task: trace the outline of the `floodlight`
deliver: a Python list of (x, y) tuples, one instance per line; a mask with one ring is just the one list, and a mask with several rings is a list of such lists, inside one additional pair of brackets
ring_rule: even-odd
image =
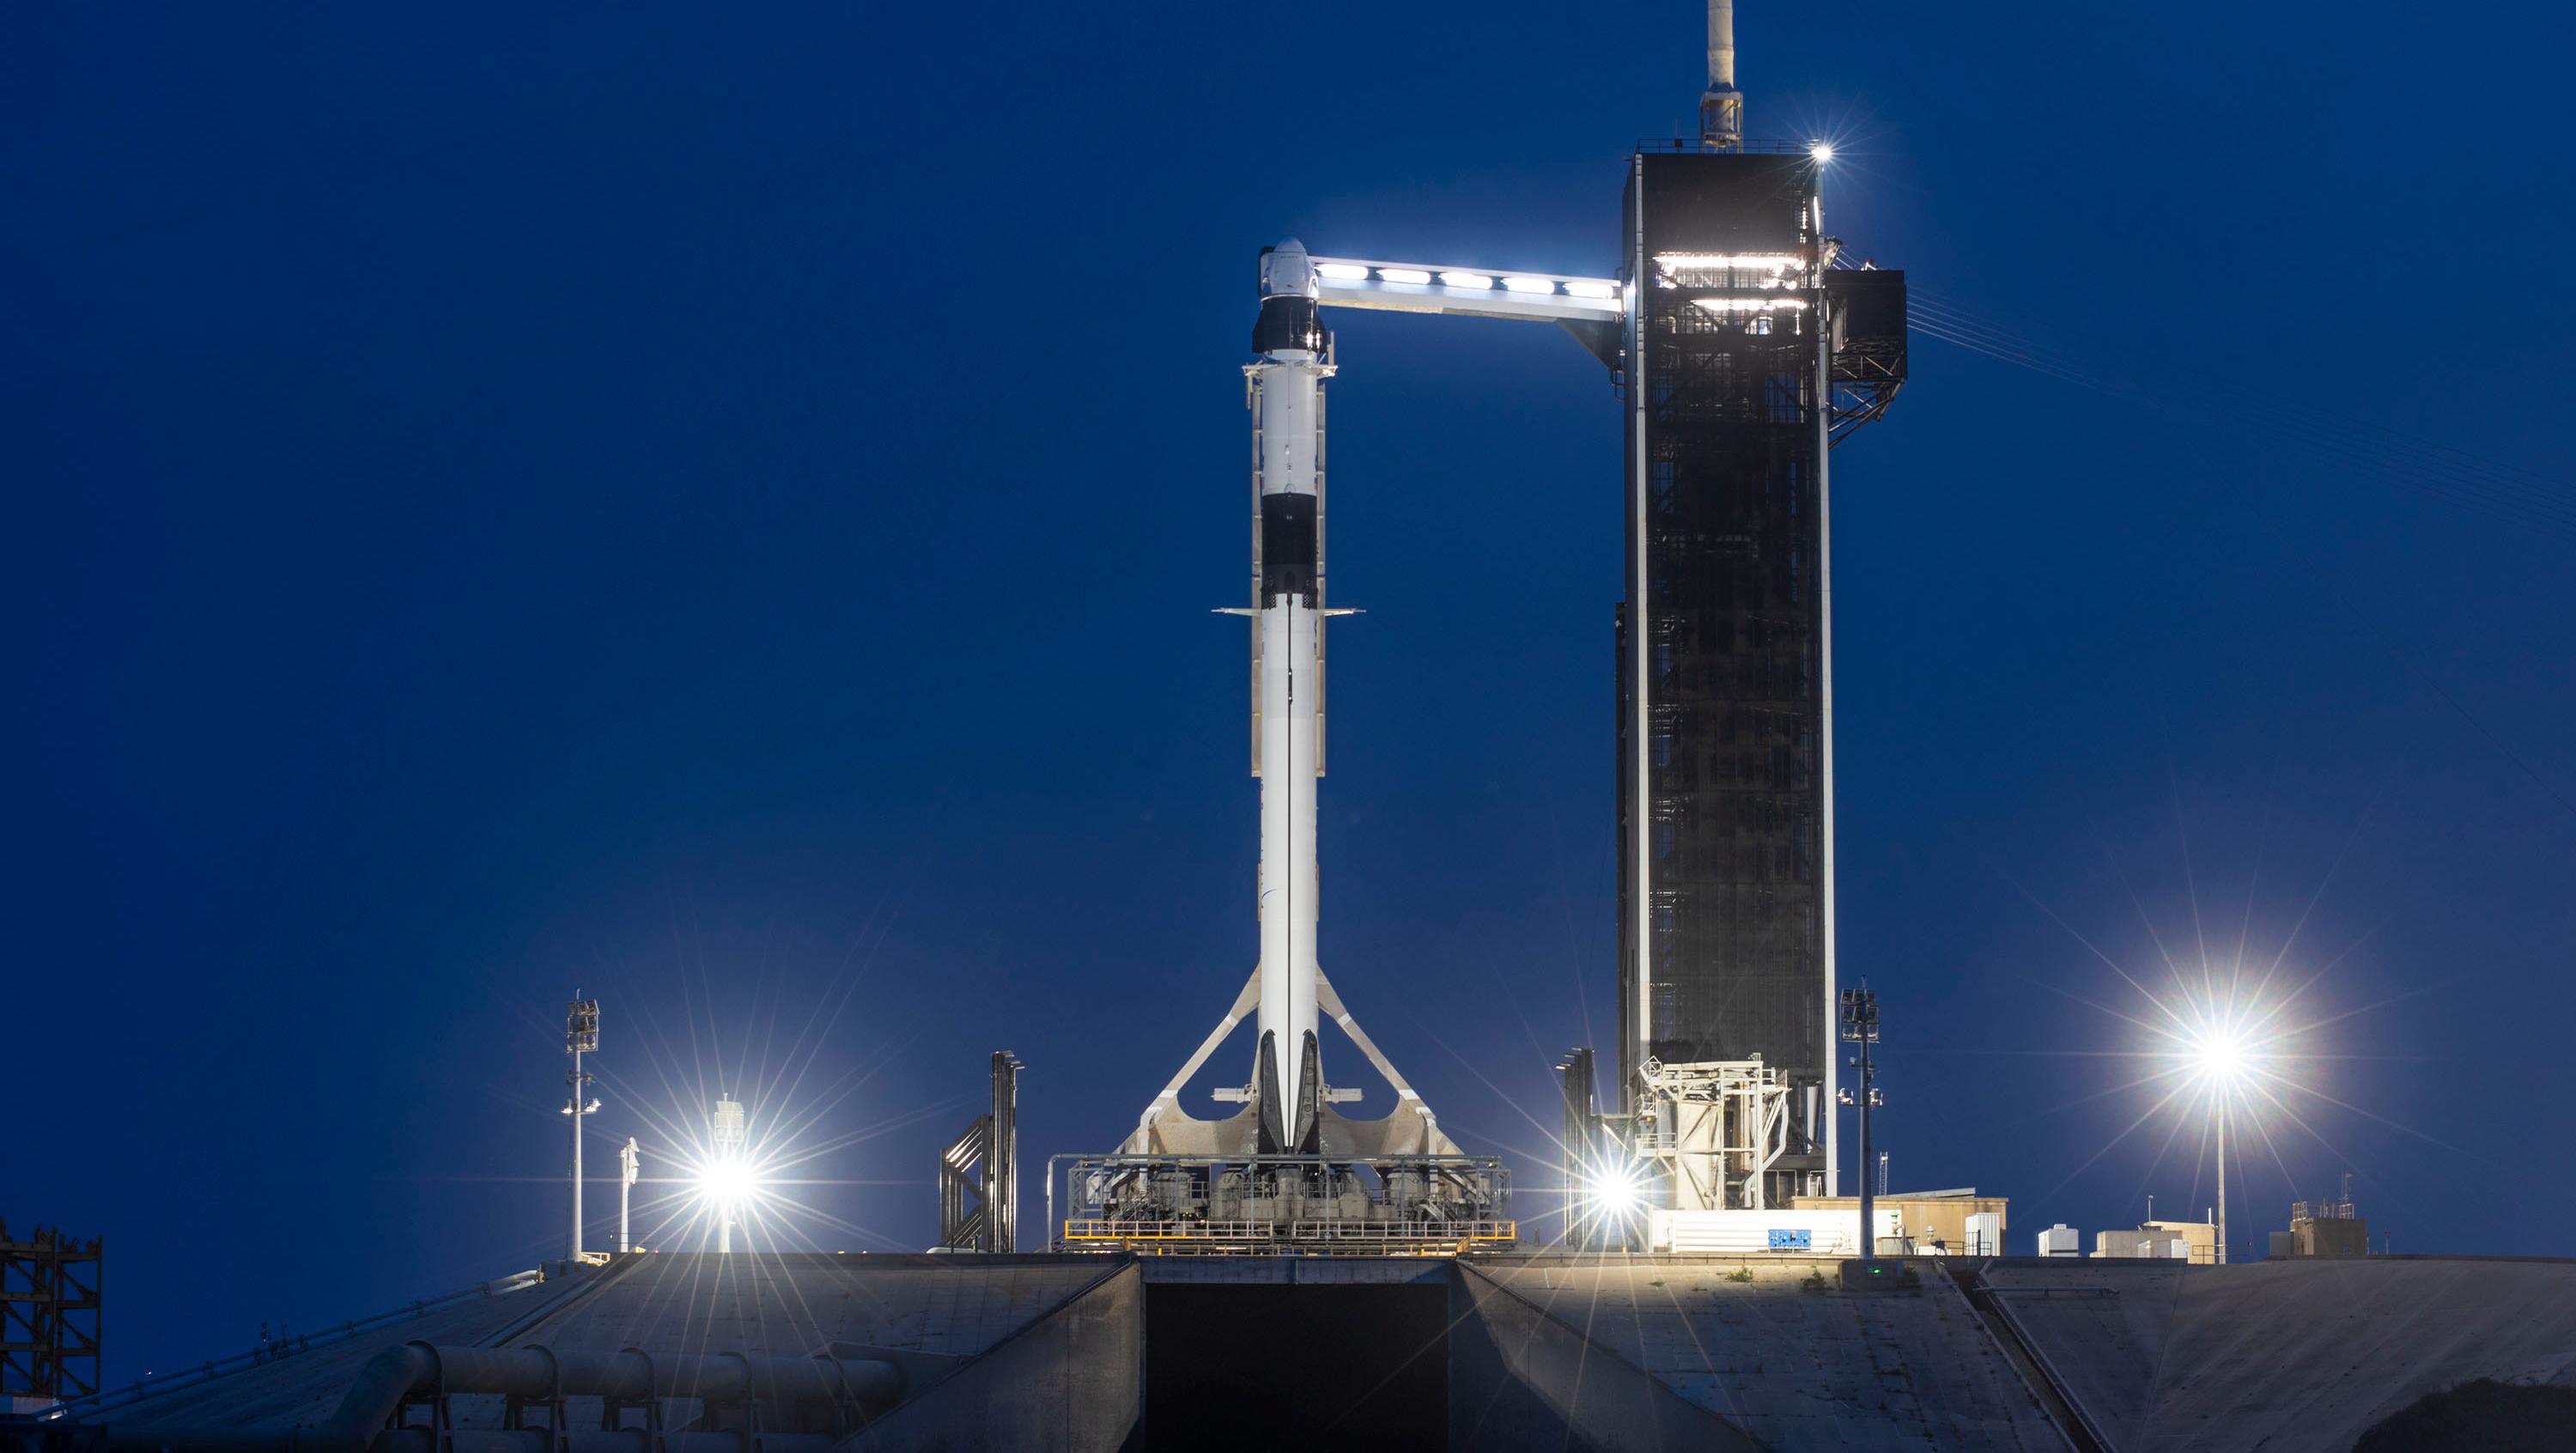
[(1641, 1208), (1644, 1198), (1643, 1191), (1632, 1168), (1622, 1165), (1603, 1167), (1589, 1178), (1584, 1188), (1584, 1196), (1597, 1214), (1620, 1216), (1631, 1215)]
[(1757, 271), (1778, 272), (1804, 266), (1805, 260), (1801, 255), (1776, 253), (1732, 254), (1698, 253), (1660, 253), (1653, 256), (1656, 266), (1673, 274), (1724, 271)]
[(1433, 279), (1432, 273), (1426, 270), (1410, 268), (1380, 268), (1378, 272), (1380, 280), (1387, 283), (1411, 285), (1429, 285)]
[(1463, 271), (1444, 271), (1439, 274), (1440, 281), (1446, 286), (1470, 289), (1490, 289), (1494, 280), (1490, 275)]
[(1553, 293), (1557, 284), (1554, 279), (1530, 276), (1506, 276), (1501, 280), (1506, 290), (1517, 293)]
[(598, 1000), (594, 999), (579, 999), (568, 1004), (566, 1046), (567, 1052), (577, 1055), (597, 1052), (600, 1020)]
[(1314, 267), (1315, 272), (1325, 278), (1347, 281), (1365, 280), (1370, 270), (1364, 265), (1343, 263), (1316, 263)]
[(1818, 141), (1811, 144), (1809, 153), (1812, 159), (1820, 164), (1832, 162), (1835, 154), (1834, 148), (1829, 142)]
[(2216, 1084), (2224, 1084), (2237, 1078), (2248, 1066), (2245, 1046), (2237, 1036), (2225, 1030), (2214, 1030), (2199, 1037), (2192, 1043), (2190, 1051), (2192, 1063), (2202, 1077)]
[(756, 1172), (748, 1162), (731, 1158), (711, 1160), (699, 1168), (696, 1180), (701, 1191), (711, 1199), (730, 1204), (738, 1203), (750, 1199), (757, 1191), (759, 1182)]

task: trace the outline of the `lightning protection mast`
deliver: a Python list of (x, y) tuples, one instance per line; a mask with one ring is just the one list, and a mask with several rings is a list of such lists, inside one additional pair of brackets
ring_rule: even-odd
[(565, 1077), (570, 1093), (562, 1113), (567, 1116), (571, 1127), (571, 1207), (568, 1259), (578, 1261), (583, 1257), (583, 1167), (582, 1158), (583, 1118), (598, 1111), (601, 1102), (585, 1093), (593, 1077), (582, 1069), (582, 1055), (598, 1050), (599, 1004), (595, 999), (577, 999), (568, 1005), (566, 1048), (572, 1063)]
[(1707, 87), (1701, 102), (1702, 149), (1717, 152), (1740, 152), (1744, 145), (1742, 96), (1735, 84), (1735, 52), (1733, 22), (1733, 0), (1709, 0), (1707, 36)]

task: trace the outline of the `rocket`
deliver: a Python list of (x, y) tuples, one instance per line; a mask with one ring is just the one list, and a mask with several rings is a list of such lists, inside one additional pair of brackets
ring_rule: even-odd
[[(1293, 239), (1262, 252), (1252, 362), (1243, 367), (1253, 430), (1254, 510), (1250, 604), (1219, 611), (1250, 618), (1252, 633), (1252, 772), (1259, 782), (1259, 854), (1255, 889), (1259, 944), (1257, 965), (1221, 1020), (1144, 1111), (1120, 1154), (1152, 1156), (1457, 1156), (1431, 1111), (1351, 1015), (1319, 966), (1316, 796), (1323, 768), (1324, 618), (1356, 612), (1325, 606), (1323, 511), (1324, 383), (1337, 372), (1319, 310), (1358, 264), (1334, 258), (1318, 263)], [(1395, 1107), (1385, 1118), (1356, 1119), (1328, 1107), (1361, 1099), (1358, 1087), (1327, 1087), (1319, 1063), (1318, 1026), (1328, 1019), (1396, 1094)], [(1181, 1109), (1182, 1089), (1248, 1017), (1255, 1022), (1255, 1061), (1244, 1085), (1214, 1087), (1213, 1100), (1245, 1107), (1219, 1120), (1202, 1120)]]
[(1256, 740), (1254, 770), (1260, 781), (1260, 849), (1256, 888), (1260, 939), (1255, 1089), (1263, 1153), (1314, 1153), (1319, 1107), (1325, 1096), (1318, 1059), (1316, 791), (1320, 772), (1321, 622), (1324, 610), (1321, 584), (1322, 384), (1332, 373), (1330, 341), (1319, 320), (1316, 273), (1302, 245), (1291, 239), (1263, 253), (1259, 270), (1261, 303), (1251, 345), (1259, 361), (1245, 367), (1254, 430), (1258, 510), (1254, 592)]

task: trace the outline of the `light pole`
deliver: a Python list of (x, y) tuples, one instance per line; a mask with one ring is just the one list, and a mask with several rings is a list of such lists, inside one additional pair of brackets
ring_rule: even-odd
[(1879, 1038), (1879, 1011), (1875, 993), (1866, 987), (1865, 978), (1861, 987), (1842, 991), (1840, 998), (1840, 1039), (1858, 1044), (1859, 1050), (1852, 1062), (1860, 1073), (1858, 1094), (1846, 1088), (1838, 1096), (1843, 1103), (1856, 1105), (1859, 1112), (1859, 1151), (1862, 1170), (1860, 1200), (1862, 1256), (1874, 1257), (1878, 1254), (1874, 1226), (1874, 1205), (1871, 1145), (1871, 1110), (1882, 1102), (1873, 1084), (1874, 1072), (1871, 1047)]
[(2217, 1193), (2214, 1258), (2214, 1264), (2225, 1265), (2228, 1259), (2226, 1181), (2228, 1102), (2223, 1089), (2220, 1097), (2217, 1133)]
[(2247, 1047), (2231, 1030), (2216, 1027), (2197, 1036), (2190, 1044), (2192, 1064), (2208, 1086), (2216, 1114), (2217, 1198), (2214, 1216), (2214, 1265), (2228, 1263), (2226, 1178), (2227, 1160), (2227, 1132), (2235, 1083), (2247, 1067)]
[(728, 1094), (721, 1094), (711, 1114), (711, 1139), (716, 1163), (714, 1179), (718, 1195), (719, 1253), (730, 1253), (736, 1209), (746, 1171), (741, 1160), (747, 1137), (745, 1108)]
[(599, 1004), (595, 999), (577, 999), (568, 1005), (566, 1045), (572, 1063), (565, 1080), (571, 1092), (563, 1112), (571, 1124), (571, 1214), (568, 1260), (579, 1261), (583, 1254), (583, 1180), (582, 1157), (583, 1118), (598, 1111), (600, 1103), (596, 1098), (585, 1099), (585, 1089), (593, 1078), (582, 1070), (581, 1055), (598, 1050)]

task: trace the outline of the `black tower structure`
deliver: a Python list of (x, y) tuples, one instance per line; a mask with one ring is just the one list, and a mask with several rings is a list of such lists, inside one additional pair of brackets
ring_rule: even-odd
[(1643, 1063), (1761, 1059), (1789, 1089), (1790, 1148), (1770, 1172), (1767, 1197), (1831, 1192), (1835, 1178), (1835, 1012), (1829, 449), (1839, 437), (1883, 412), (1905, 377), (1905, 293), (1901, 272), (1841, 267), (1820, 213), (1825, 148), (1712, 150), (1700, 139), (1640, 147), (1626, 193), (1623, 280), (1631, 303), (1621, 353), (1627, 440), (1627, 599), (1616, 614), (1622, 1105), (1632, 1108)]

